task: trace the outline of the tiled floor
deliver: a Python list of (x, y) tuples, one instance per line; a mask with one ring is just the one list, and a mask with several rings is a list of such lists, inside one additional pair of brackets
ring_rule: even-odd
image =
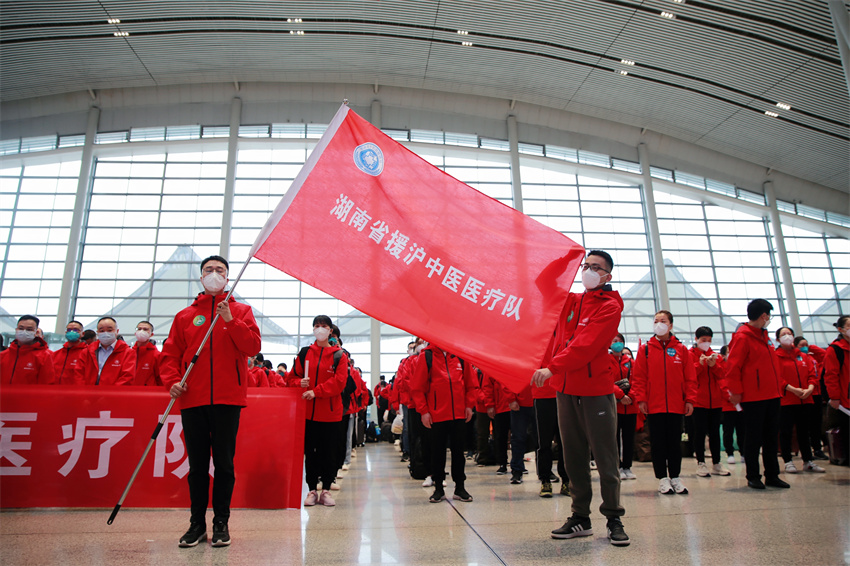
[(694, 462), (685, 460), (683, 478), (691, 494), (659, 496), (650, 463), (634, 465), (638, 480), (623, 482), (624, 525), (633, 542), (628, 548), (613, 547), (607, 542), (604, 521), (598, 513), (598, 489), (594, 495), (593, 536), (569, 540), (551, 540), (548, 531), (561, 525), (570, 513), (570, 498), (541, 499), (532, 473), (523, 485), (509, 485), (509, 476), (496, 476), (494, 467), (467, 466), (467, 488), (476, 501), (428, 503), (429, 490), (410, 478), (394, 447), (384, 443), (359, 449), (332, 508), (280, 511), (234, 510), (230, 523), (233, 546), (213, 549), (208, 543), (189, 549), (178, 549), (176, 541), (188, 525), (188, 510), (122, 509), (112, 526), (106, 524), (110, 509), (73, 511), (45, 510), (0, 512), (0, 562), (4, 565), (191, 565), (196, 564), (249, 565), (272, 564), (412, 564), (549, 565), (558, 563), (651, 565), (716, 564), (773, 565), (786, 564), (833, 565), (850, 563), (850, 468), (825, 465), (828, 473), (785, 475), (793, 489), (757, 491), (746, 488), (742, 464), (734, 465), (732, 477), (696, 478)]

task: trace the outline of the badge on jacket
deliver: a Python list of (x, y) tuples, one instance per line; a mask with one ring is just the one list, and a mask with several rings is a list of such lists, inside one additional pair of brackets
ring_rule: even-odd
[(193, 324), (196, 326), (200, 326), (204, 324), (206, 320), (206, 319), (204, 315), (197, 315), (193, 320)]
[(671, 347), (669, 348), (667, 348), (666, 352), (668, 356), (673, 357), (677, 356), (676, 355), (676, 349)]

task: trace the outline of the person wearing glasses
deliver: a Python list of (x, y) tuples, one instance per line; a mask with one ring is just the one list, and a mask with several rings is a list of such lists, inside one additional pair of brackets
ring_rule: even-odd
[[(228, 526), (231, 498), (235, 482), (234, 459), (241, 409), (247, 405), (248, 359), (258, 353), (261, 347), (260, 332), (249, 305), (236, 302), (232, 297), (225, 302), (228, 267), (227, 261), (222, 256), (210, 256), (201, 263), (201, 282), (205, 291), (198, 295), (190, 306), (180, 311), (175, 317), (161, 355), (161, 379), (173, 398), (178, 399), (189, 466), (188, 480), (191, 506), (190, 528), (179, 540), (179, 547), (193, 547), (207, 539), (205, 516), (210, 492), (210, 453), (215, 467), (215, 478), (212, 491), (213, 523), (212, 547), (223, 547), (231, 544)], [(213, 328), (209, 339), (195, 360), (197, 349), (217, 314), (221, 318)], [(179, 385), (185, 370), (193, 360), (195, 365), (185, 384)]]
[(588, 254), (582, 267), (582, 283), (586, 290), (582, 293), (569, 293), (554, 333), (552, 355), (545, 357), (542, 368), (534, 371), (532, 382), (540, 388), (546, 381), (555, 389), (560, 432), (572, 500), (572, 515), (563, 526), (552, 531), (552, 538), (565, 539), (592, 535), (590, 508), (592, 493), (590, 462), (591, 450), (596, 460), (602, 499), (600, 511), (606, 518), (609, 542), (616, 546), (627, 546), (630, 542), (620, 518), (626, 513), (620, 502), (619, 457), (616, 438), (617, 418), (614, 384), (619, 375), (608, 353), (608, 348), (617, 334), (623, 308), (623, 299), (610, 286), (614, 261), (606, 251), (592, 250)]

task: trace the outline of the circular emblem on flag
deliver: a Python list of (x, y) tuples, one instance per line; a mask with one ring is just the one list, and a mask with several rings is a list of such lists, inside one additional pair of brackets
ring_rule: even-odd
[(669, 357), (675, 357), (676, 353), (676, 352), (675, 348), (667, 348), (666, 352)]
[(355, 148), (353, 156), (354, 161), (357, 167), (363, 172), (373, 176), (377, 176), (381, 174), (384, 166), (384, 157), (381, 149), (374, 143), (369, 142), (360, 145)]
[(199, 315), (194, 318), (193, 323), (196, 326), (200, 326), (204, 324), (206, 320), (205, 316), (201, 315)]

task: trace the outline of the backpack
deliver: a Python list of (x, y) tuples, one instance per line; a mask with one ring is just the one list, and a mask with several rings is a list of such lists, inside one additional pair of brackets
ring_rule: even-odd
[[(431, 371), (433, 360), (433, 350), (424, 350), (424, 354), (429, 375)], [(465, 367), (465, 361), (461, 358), (457, 357), (463, 370)]]
[[(844, 353), (843, 349), (833, 343), (828, 346), (834, 351), (836, 357), (839, 364), (839, 375), (843, 369), (844, 361)], [(821, 369), (820, 376), (820, 381), (821, 391), (825, 394), (826, 390), (825, 379), (824, 381), (825, 371), (825, 363)], [(850, 391), (848, 391), (848, 395), (850, 395)]]
[[(334, 352), (333, 359), (333, 363), (332, 367), (334, 374), (337, 369), (342, 357), (343, 351), (340, 349)], [(302, 348), (299, 352), (297, 356), (301, 363), (302, 371), (305, 366), (306, 356), (309, 349), (309, 346)]]

